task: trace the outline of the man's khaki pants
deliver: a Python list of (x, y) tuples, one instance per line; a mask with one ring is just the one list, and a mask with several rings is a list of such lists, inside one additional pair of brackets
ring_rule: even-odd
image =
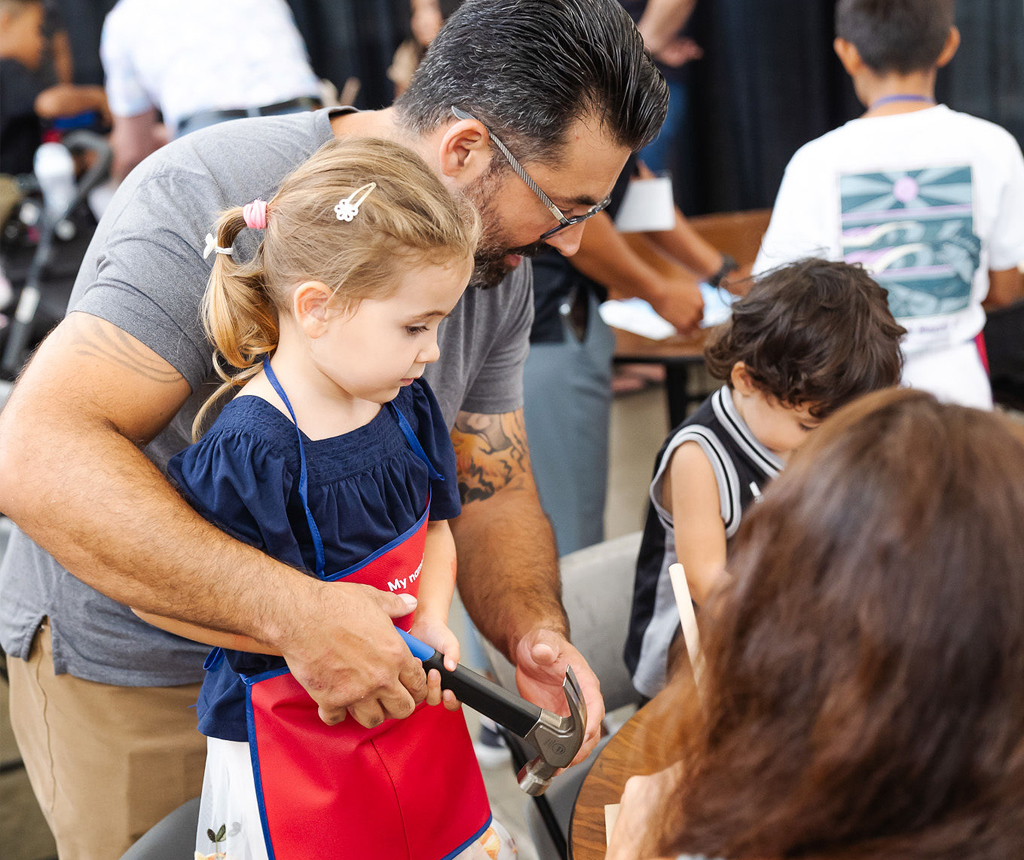
[(67, 674), (54, 675), (50, 627), (45, 621), (35, 637), (28, 661), (8, 657), (11, 722), (32, 787), (56, 841), (60, 860), (116, 860), (158, 820), (201, 792), (207, 740), (197, 731), (194, 707), (200, 684), (172, 687), (117, 687), (79, 679)]

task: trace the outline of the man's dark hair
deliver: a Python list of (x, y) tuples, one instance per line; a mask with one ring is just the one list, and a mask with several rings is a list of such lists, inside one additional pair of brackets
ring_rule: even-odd
[(893, 72), (903, 74), (929, 70), (935, 66), (955, 21), (955, 0), (838, 0), (836, 7), (836, 35), (854, 45), (867, 66), (875, 72), (881, 74)]
[(704, 348), (709, 373), (728, 381), (735, 363), (742, 361), (755, 385), (765, 393), (790, 406), (809, 405), (812, 416), (821, 419), (862, 394), (898, 384), (903, 366), (899, 340), (907, 331), (895, 321), (889, 309), (886, 290), (879, 286), (861, 266), (810, 258), (770, 271), (754, 284), (748, 295), (733, 305), (731, 318)]
[(668, 88), (628, 15), (617, 0), (468, 0), (445, 24), (427, 52), (410, 85), (395, 103), (400, 123), (416, 133), (426, 133), (451, 120), (453, 104), (475, 116), (506, 144), (520, 160), (558, 162), (570, 124), (584, 117), (595, 116), (616, 142), (636, 152), (654, 138), (667, 115)]

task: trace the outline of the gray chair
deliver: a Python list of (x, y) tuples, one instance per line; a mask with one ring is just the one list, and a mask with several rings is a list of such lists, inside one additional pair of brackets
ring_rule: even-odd
[(172, 812), (151, 828), (131, 847), (121, 856), (120, 860), (180, 860), (193, 857), (195, 851), (200, 799), (195, 797)]
[[(639, 704), (640, 696), (633, 686), (623, 659), (623, 652), (631, 609), (636, 562), (642, 533), (635, 532), (572, 553), (562, 558), (560, 563), (564, 605), (569, 619), (572, 640), (598, 677), (608, 713)], [(565, 859), (571, 813), (583, 781), (604, 741), (587, 761), (557, 776), (544, 795), (527, 802), (527, 820), (541, 860)], [(485, 642), (485, 649), (493, 674), (502, 686), (515, 691), (515, 669), (493, 646)], [(514, 765), (519, 768), (523, 756), (532, 757), (533, 749), (524, 744), (517, 744), (514, 737), (506, 737), (512, 750)]]

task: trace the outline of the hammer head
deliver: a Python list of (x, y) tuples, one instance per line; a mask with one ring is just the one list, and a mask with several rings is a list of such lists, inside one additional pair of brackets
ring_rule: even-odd
[(582, 746), (587, 722), (587, 709), (579, 684), (570, 665), (563, 681), (563, 689), (570, 713), (568, 717), (557, 716), (551, 711), (543, 710), (540, 718), (525, 739), (539, 751), (539, 756), (524, 766), (518, 774), (519, 785), (528, 795), (537, 796), (544, 792), (558, 769), (568, 766)]

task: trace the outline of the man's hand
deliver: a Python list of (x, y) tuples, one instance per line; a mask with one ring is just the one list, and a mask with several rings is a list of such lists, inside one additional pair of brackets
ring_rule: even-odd
[(393, 619), (406, 615), (415, 608), (415, 600), (409, 595), (390, 594), (364, 585), (337, 583), (317, 583), (312, 608), (281, 643), (281, 649), (292, 673), (317, 703), (321, 719), (330, 726), (339, 722), (349, 713), (360, 725), (371, 728), (390, 718), (402, 719), (409, 716), (426, 695), (426, 677), (420, 661), (414, 657), (394, 627)]
[(587, 708), (587, 725), (583, 744), (571, 764), (578, 764), (586, 758), (598, 742), (605, 710), (598, 679), (578, 650), (559, 633), (545, 629), (535, 629), (519, 641), (515, 650), (516, 680), (520, 694), (533, 703), (561, 715), (568, 715), (568, 708), (562, 686), (567, 665), (571, 665), (579, 682)]
[(462, 600), (481, 633), (494, 643), (517, 667), (517, 687), (527, 700), (561, 715), (569, 714), (562, 686), (567, 663), (572, 665), (588, 708), (588, 724), (583, 746), (573, 763), (581, 762), (596, 744), (605, 710), (598, 680), (580, 653), (568, 642), (564, 634), (567, 624), (561, 602), (557, 560), (551, 526), (541, 510), (530, 468), (522, 410), (500, 416), (460, 412), (452, 437), (458, 460), (464, 511), (452, 524), (460, 561), (458, 576)]
[[(406, 615), (415, 608), (416, 600), (409, 595), (394, 595), (359, 584), (332, 583), (323, 604), (329, 616), (317, 622), (307, 615), (306, 623), (295, 627), (294, 645), (289, 645), (290, 654), (283, 654), (281, 648), (246, 635), (225, 632), (135, 609), (135, 613), (146, 622), (179, 636), (216, 647), (253, 653), (285, 656), (295, 676), (317, 703), (321, 720), (330, 725), (340, 722), (350, 712), (355, 720), (366, 727), (372, 727), (387, 718), (403, 718), (412, 713), (416, 703), (423, 699), (423, 671), (418, 659), (409, 664), (410, 652), (403, 639), (397, 652), (392, 648), (395, 632), (392, 619)], [(345, 601), (345, 605), (367, 623), (363, 631), (347, 629), (328, 634), (325, 646), (319, 631), (329, 630), (345, 610), (337, 606), (339, 596)], [(320, 587), (319, 581), (303, 576), (297, 583), (309, 582), (314, 590)], [(346, 641), (346, 635), (355, 632), (354, 641)], [(397, 653), (396, 663), (389, 660), (392, 653)], [(298, 606), (302, 600), (296, 599), (288, 604)], [(303, 659), (306, 653), (314, 655), (312, 660)], [(441, 699), (438, 680), (437, 702)]]
[(703, 317), (704, 302), (697, 284), (692, 281), (680, 279), (670, 281), (657, 298), (652, 298), (652, 305), (659, 315), (673, 325), (682, 334), (689, 334), (697, 327)]

